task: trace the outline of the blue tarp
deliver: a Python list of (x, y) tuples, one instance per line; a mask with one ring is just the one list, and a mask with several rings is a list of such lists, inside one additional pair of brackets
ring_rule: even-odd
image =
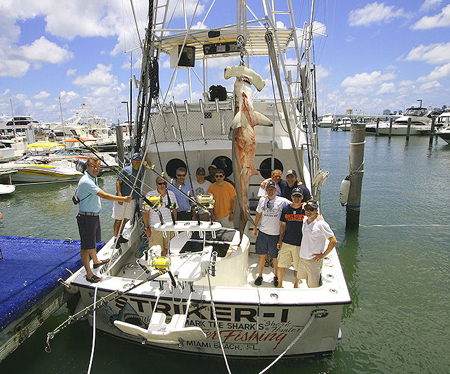
[(36, 239), (20, 237), (0, 236), (0, 246), (3, 257), (0, 261), (0, 331), (4, 330), (9, 324), (19, 318), (59, 285), (58, 278), (67, 279), (70, 274), (66, 268), (73, 272), (79, 269), (82, 265), (80, 257), (80, 241), (71, 241), (47, 239)]

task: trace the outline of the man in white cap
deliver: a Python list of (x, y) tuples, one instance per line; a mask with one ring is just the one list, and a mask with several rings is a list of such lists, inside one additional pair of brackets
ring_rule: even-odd
[[(253, 229), (253, 233), (257, 238), (255, 246), (256, 252), (259, 256), (259, 275), (255, 281), (255, 285), (260, 286), (263, 280), (262, 276), (267, 253), (273, 261), (275, 275), (273, 280), (275, 288), (278, 286), (277, 267), (277, 261), (278, 251), (277, 246), (280, 230), (280, 218), (283, 208), (292, 202), (280, 196), (276, 196), (276, 184), (272, 181), (268, 181), (266, 184), (267, 197), (261, 197), (256, 208), (255, 225)], [(259, 230), (257, 229), (258, 223), (261, 223)]]

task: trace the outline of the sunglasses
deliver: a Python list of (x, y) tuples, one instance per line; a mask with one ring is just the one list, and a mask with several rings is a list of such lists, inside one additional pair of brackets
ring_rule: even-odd
[(204, 173), (197, 173), (198, 176), (203, 176), (206, 174)]
[(157, 185), (166, 185), (166, 182), (160, 182), (162, 183), (157, 183)]
[(185, 174), (177, 174), (177, 177), (184, 177), (187, 175)]
[(218, 178), (222, 178), (225, 176), (223, 175), (217, 175), (216, 173), (215, 177)]
[(308, 206), (304, 208), (306, 212), (307, 211), (314, 211), (314, 209), (310, 207), (309, 208)]

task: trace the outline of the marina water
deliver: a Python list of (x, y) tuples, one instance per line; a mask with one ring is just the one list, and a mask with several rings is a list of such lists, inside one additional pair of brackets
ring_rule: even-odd
[[(329, 222), (339, 241), (338, 250), (353, 301), (351, 305), (344, 308), (342, 328), (343, 336), (332, 356), (302, 358), (281, 360), (268, 373), (450, 373), (450, 351), (448, 347), (450, 332), (450, 251), (449, 247), (450, 231), (450, 146), (440, 140), (429, 146), (428, 137), (394, 138), (366, 136), (365, 159), (359, 234), (345, 234), (345, 210), (338, 202), (340, 183), (348, 173), (348, 162), (350, 133), (320, 129), (321, 169), (331, 172), (322, 192), (322, 206), (325, 219)], [(79, 239), (75, 216), (78, 208), (70, 202), (76, 184), (48, 184), (37, 186), (18, 186), (14, 195), (0, 198), (0, 210), (5, 217), (0, 223), (0, 235), (63, 239), (68, 238)], [(39, 327), (37, 332), (0, 364), (1, 373), (85, 373), (88, 367), (92, 344), (92, 330), (86, 322), (79, 322), (57, 334), (51, 343), (52, 353), (44, 353), (46, 333), (53, 330), (70, 315), (65, 307)], [(196, 372), (194, 373), (227, 373), (222, 357), (210, 358), (167, 352), (129, 343), (97, 333), (92, 373), (103, 374)], [(265, 368), (271, 360), (229, 360), (232, 373), (256, 373)], [(113, 222), (111, 215), (112, 203), (102, 201), (102, 232), (104, 241), (111, 237)], [(101, 188), (110, 193), (115, 193), (115, 175), (102, 178)]]

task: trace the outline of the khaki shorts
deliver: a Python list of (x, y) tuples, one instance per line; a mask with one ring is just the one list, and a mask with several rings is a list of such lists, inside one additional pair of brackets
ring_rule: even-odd
[(135, 211), (136, 201), (137, 200), (131, 200), (130, 203), (123, 203), (121, 206), (118, 201), (114, 201), (113, 206), (112, 217), (116, 220), (121, 220), (125, 219), (130, 220), (132, 219)]
[(167, 237), (164, 238), (163, 233), (163, 231), (158, 231), (153, 228), (151, 228), (151, 235), (149, 239), (149, 248), (150, 248), (155, 245), (159, 245), (161, 248), (161, 250), (168, 249), (169, 245), (169, 238), (173, 238), (175, 233), (171, 232), (166, 232), (167, 236)]
[(298, 271), (298, 265), (300, 257), (299, 256), (300, 250), (300, 246), (291, 245), (283, 242), (281, 248), (278, 253), (278, 267), (285, 268), (289, 268), (292, 262), (295, 270)]
[(320, 279), (323, 262), (323, 260), (318, 262), (314, 260), (308, 260), (301, 258), (300, 259), (298, 266), (297, 279), (307, 279), (308, 285), (311, 288), (320, 287)]
[(217, 222), (221, 223), (222, 227), (224, 228), (228, 228), (232, 229), (234, 228), (234, 224), (233, 221), (229, 221), (229, 216), (225, 216), (227, 217), (216, 217)]

